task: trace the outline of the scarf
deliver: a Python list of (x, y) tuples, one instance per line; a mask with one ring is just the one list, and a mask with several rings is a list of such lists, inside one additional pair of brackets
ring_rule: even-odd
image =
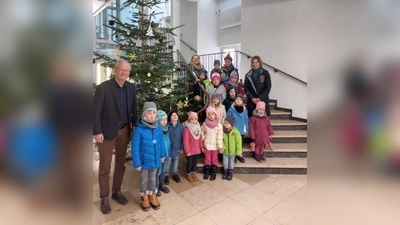
[(224, 67), (228, 74), (226, 75), (230, 76), (230, 73), (233, 71), (234, 67), (232, 63), (231, 65), (227, 67), (225, 64)]
[(229, 79), (229, 77), (224, 77), (223, 79), (222, 77), (220, 83), (222, 84), (228, 81)]
[(234, 87), (237, 88), (238, 84), (233, 82), (230, 80), (229, 81), (229, 85)]
[(157, 120), (149, 121), (144, 117), (142, 117), (140, 122), (145, 126), (152, 129), (156, 128), (158, 124)]
[(229, 134), (232, 130), (232, 129), (229, 130), (224, 127), (223, 130), (223, 131), (225, 134)]
[(200, 124), (198, 123), (195, 124), (189, 123), (187, 120), (183, 125), (188, 128), (192, 135), (195, 140), (199, 140), (201, 132), (199, 131), (201, 131)]
[(242, 113), (244, 110), (244, 106), (238, 106), (234, 105), (235, 110), (239, 113)]
[(207, 117), (205, 121), (205, 122), (208, 127), (213, 129), (214, 128), (218, 126), (219, 122), (219, 118), (217, 117), (213, 120), (215, 121), (210, 121)]
[(258, 113), (256, 109), (253, 111), (253, 115), (254, 115), (261, 118), (265, 116), (267, 115), (265, 113), (261, 114)]
[(203, 65), (200, 63), (197, 65), (196, 66), (193, 62), (191, 63), (192, 65), (195, 69), (196, 70), (201, 71), (203, 69)]
[(252, 77), (254, 81), (258, 81), (257, 80), (259, 76), (261, 71), (261, 67), (257, 68), (259, 69), (252, 69)]
[(166, 125), (167, 126), (162, 126), (162, 128), (164, 135), (166, 135), (169, 129), (170, 128)]

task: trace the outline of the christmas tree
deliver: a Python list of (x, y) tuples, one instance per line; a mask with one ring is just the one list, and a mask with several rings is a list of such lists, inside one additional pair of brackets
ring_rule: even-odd
[(179, 63), (173, 60), (173, 49), (174, 43), (173, 36), (177, 36), (172, 32), (179, 27), (171, 28), (160, 28), (160, 24), (153, 21), (156, 15), (160, 14), (153, 11), (152, 9), (162, 3), (160, 0), (129, 0), (124, 3), (126, 7), (132, 7), (138, 10), (133, 12), (129, 23), (124, 23), (112, 15), (113, 25), (104, 25), (111, 29), (116, 40), (117, 48), (115, 52), (116, 57), (113, 58), (103, 54), (94, 53), (99, 60), (103, 61), (102, 66), (113, 68), (118, 59), (123, 59), (129, 62), (131, 66), (130, 80), (136, 84), (139, 114), (145, 101), (152, 101), (156, 103), (158, 109), (162, 109), (168, 113), (171, 110), (176, 110), (180, 115), (182, 121), (186, 119), (186, 112), (192, 111), (194, 107), (188, 104), (191, 99), (188, 99), (189, 93), (187, 86), (189, 80), (189, 76), (177, 76), (180, 70)]

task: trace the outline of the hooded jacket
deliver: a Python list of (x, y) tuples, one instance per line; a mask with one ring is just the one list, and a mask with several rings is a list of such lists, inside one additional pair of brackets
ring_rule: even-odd
[(176, 125), (175, 126), (170, 122), (168, 123), (169, 129), (169, 135), (171, 143), (171, 157), (176, 157), (180, 155), (179, 152), (179, 150), (184, 150), (183, 145), (183, 132), (184, 128), (182, 124), (178, 121)]
[(248, 113), (245, 106), (243, 106), (244, 108), (242, 113), (237, 112), (237, 111), (234, 106), (236, 105), (234, 102), (233, 104), (228, 111), (227, 116), (233, 116), (235, 119), (235, 125), (239, 131), (241, 135), (245, 135), (246, 132), (249, 132), (249, 124)]
[(270, 143), (270, 139), (269, 136), (274, 135), (274, 132), (271, 125), (269, 118), (265, 115), (262, 117), (258, 117), (260, 116), (253, 115), (250, 119), (249, 125), (250, 127), (250, 133), (251, 137), (257, 145), (258, 144), (265, 144)]
[(240, 133), (236, 127), (233, 127), (231, 131), (229, 133), (225, 133), (224, 131), (223, 138), (223, 142), (224, 154), (233, 156), (234, 155), (241, 155), (242, 153), (242, 138)]
[(162, 127), (158, 123), (156, 128), (152, 129), (144, 125), (140, 122), (141, 118), (139, 117), (136, 124), (136, 127), (133, 133), (131, 146), (132, 152), (132, 157), (133, 167), (136, 168), (141, 167), (142, 170), (146, 170), (158, 168), (161, 166), (161, 158), (166, 158), (166, 151), (163, 134)]

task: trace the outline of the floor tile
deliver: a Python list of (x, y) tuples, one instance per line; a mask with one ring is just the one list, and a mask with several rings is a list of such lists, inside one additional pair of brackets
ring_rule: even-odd
[(211, 182), (206, 182), (206, 184), (215, 189), (223, 193), (228, 196), (230, 196), (244, 189), (249, 187), (250, 185), (242, 181), (234, 175), (233, 179), (229, 181), (227, 180), (222, 180), (222, 175), (220, 180), (210, 181)]
[(263, 191), (279, 199), (279, 200), (283, 200), (284, 199), (295, 192), (298, 188), (294, 186), (284, 182), (276, 179), (272, 177), (269, 177), (261, 181), (254, 185), (254, 187), (258, 188)]
[(240, 225), (247, 224), (255, 219), (257, 215), (251, 211), (240, 204), (229, 198), (222, 201), (203, 211), (204, 214), (218, 225), (227, 225), (225, 224), (234, 225)]
[(178, 195), (175, 195), (171, 197), (166, 199), (162, 202), (161, 203), (161, 207), (159, 210), (155, 210), (151, 209), (149, 212), (158, 223), (163, 225), (172, 224), (176, 224), (198, 213), (199, 211), (189, 203), (182, 198), (182, 197)]
[(93, 221), (93, 225), (102, 225), (102, 224), (98, 218), (95, 212), (94, 213), (94, 208), (93, 211), (93, 219), (92, 217)]
[(280, 200), (271, 195), (264, 192), (257, 188), (253, 187), (250, 187), (230, 197), (232, 199), (244, 206), (248, 209), (257, 214), (257, 216), (261, 215), (262, 214), (276, 205), (280, 202)]
[(145, 212), (140, 209), (135, 211), (134, 212), (124, 216), (117, 219), (104, 224), (102, 225), (129, 225), (133, 224), (142, 225), (159, 225), (159, 223), (148, 213), (150, 212)]
[(249, 223), (247, 224), (250, 225), (275, 225), (262, 217), (258, 217), (260, 218), (257, 218)]
[(296, 225), (305, 225), (306, 223), (306, 213), (292, 206), (291, 206), (284, 202), (281, 202), (276, 206), (265, 213), (261, 216), (264, 219), (274, 224)]
[[(97, 183), (93, 185), (92, 193), (93, 195), (93, 202), (99, 201), (100, 199), (100, 195), (99, 184)], [(121, 192), (125, 192), (130, 191), (128, 187), (124, 184), (122, 184), (121, 187)], [(109, 184), (110, 189), (110, 193), (111, 193), (112, 183), (112, 181), (110, 181)]]
[(304, 190), (300, 189), (291, 195), (282, 202), (284, 202), (299, 209), (303, 211), (306, 211), (307, 203), (306, 201), (307, 199), (306, 193), (308, 193)]
[(246, 183), (250, 185), (253, 185), (269, 177), (271, 175), (265, 174), (234, 174), (235, 177)]
[(168, 185), (167, 186), (174, 190), (176, 193), (180, 193), (200, 185), (203, 184), (202, 178), (203, 174), (199, 174), (199, 172), (197, 175), (199, 179), (198, 181), (194, 182), (191, 183), (187, 181), (186, 176), (187, 175), (182, 175), (180, 174), (181, 181), (180, 183), (176, 183), (170, 176), (170, 184)]
[(177, 224), (178, 225), (217, 225), (202, 213), (201, 212)]
[(308, 184), (304, 185), (301, 189), (307, 191), (307, 185)]
[(279, 180), (283, 181), (299, 188), (300, 188), (307, 184), (307, 175), (274, 175), (273, 177)]
[(119, 204), (114, 200), (110, 198), (109, 199), (110, 204), (111, 208), (111, 213), (106, 215), (102, 214), (100, 210), (101, 200), (97, 201), (93, 203), (93, 209), (101, 223), (105, 223), (126, 215), (133, 212), (134, 211), (140, 209), (140, 203), (136, 200), (132, 194), (133, 193), (126, 191), (128, 192), (123, 192), (123, 194), (128, 200), (129, 201), (127, 205), (121, 205)]
[(227, 197), (224, 193), (217, 190), (204, 183), (204, 184), (198, 186), (181, 193), (179, 195), (184, 199), (191, 204), (197, 209), (201, 211), (208, 208), (213, 205), (221, 201)]

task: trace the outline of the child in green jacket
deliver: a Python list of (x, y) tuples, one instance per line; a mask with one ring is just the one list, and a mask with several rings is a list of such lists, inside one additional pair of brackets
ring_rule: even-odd
[(223, 157), (224, 173), (222, 177), (222, 179), (232, 180), (233, 174), (234, 164), (234, 160), (236, 156), (237, 155), (241, 155), (242, 153), (242, 139), (241, 135), (239, 131), (236, 127), (234, 127), (235, 122), (235, 118), (232, 116), (227, 116), (224, 122), (223, 135), (223, 146), (224, 150)]

